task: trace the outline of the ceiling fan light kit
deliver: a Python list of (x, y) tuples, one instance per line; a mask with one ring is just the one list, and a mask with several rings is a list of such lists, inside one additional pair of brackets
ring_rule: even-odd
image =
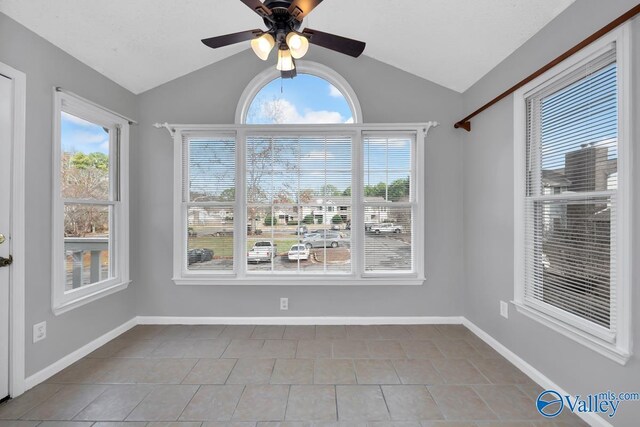
[(249, 40), (254, 53), (262, 60), (267, 60), (274, 47), (278, 49), (276, 70), (281, 71), (281, 78), (295, 78), (295, 59), (300, 59), (307, 53), (310, 43), (354, 57), (360, 56), (366, 46), (363, 42), (308, 28), (298, 32), (304, 17), (323, 1), (321, 0), (265, 0), (263, 4), (260, 0), (240, 0), (262, 18), (268, 29), (264, 31), (255, 29), (201, 40), (206, 45), (211, 48), (217, 48)]

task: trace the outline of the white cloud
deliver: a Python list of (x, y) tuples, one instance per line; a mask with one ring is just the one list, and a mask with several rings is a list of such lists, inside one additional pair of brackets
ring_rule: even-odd
[(352, 117), (350, 117), (344, 121), (344, 123), (349, 124), (355, 123), (354, 122), (354, 118)]
[(315, 111), (313, 110), (308, 110), (303, 113), (299, 112), (295, 105), (285, 99), (277, 99), (264, 103), (262, 107), (262, 116), (272, 118), (276, 123), (291, 124), (305, 124), (338, 123), (344, 123), (345, 120), (339, 112), (322, 110)]
[(329, 95), (332, 97), (338, 98), (342, 98), (343, 96), (343, 94), (334, 86), (330, 84), (329, 85)]

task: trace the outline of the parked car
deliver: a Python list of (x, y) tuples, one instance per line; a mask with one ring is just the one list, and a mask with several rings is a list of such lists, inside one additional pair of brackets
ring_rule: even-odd
[(198, 235), (198, 233), (191, 227), (189, 227), (188, 230), (188, 237), (197, 237)]
[(376, 225), (378, 225), (377, 223), (369, 222), (365, 222), (365, 231), (371, 231), (371, 228)]
[(308, 233), (308, 227), (305, 225), (301, 226), (300, 226), (296, 229), (296, 233), (295, 234), (299, 235), (303, 235), (307, 233)]
[(376, 234), (389, 233), (401, 233), (403, 229), (401, 225), (399, 225), (391, 223), (381, 223), (379, 224), (373, 225), (370, 230), (372, 232)]
[(331, 226), (331, 230), (336, 231), (340, 230), (341, 229), (339, 224), (334, 224)]
[(310, 253), (309, 249), (303, 244), (294, 244), (290, 249), (288, 253), (288, 257), (289, 261), (308, 260)]
[(256, 263), (263, 262), (271, 261), (277, 254), (276, 248), (278, 246), (270, 241), (259, 241), (254, 244), (252, 249), (247, 253), (247, 261)]
[(305, 236), (302, 242), (308, 249), (313, 248), (322, 248), (329, 247), (334, 248), (338, 247), (342, 237), (341, 233), (333, 231), (321, 230), (320, 232), (312, 233)]
[(188, 264), (190, 265), (196, 263), (206, 262), (212, 260), (214, 255), (214, 251), (210, 249), (202, 248), (192, 249), (188, 251)]

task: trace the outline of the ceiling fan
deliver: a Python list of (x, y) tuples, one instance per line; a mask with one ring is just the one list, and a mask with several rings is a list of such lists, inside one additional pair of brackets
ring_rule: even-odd
[(295, 60), (303, 57), (308, 50), (310, 43), (354, 57), (360, 56), (366, 46), (363, 42), (308, 28), (298, 31), (304, 18), (323, 0), (261, 0), (240, 0), (261, 17), (268, 28), (267, 30), (255, 29), (201, 40), (206, 45), (214, 49), (244, 41), (251, 40), (251, 47), (260, 59), (267, 60), (272, 48), (277, 47), (278, 59), (276, 68), (280, 71), (283, 78), (292, 78), (296, 76)]

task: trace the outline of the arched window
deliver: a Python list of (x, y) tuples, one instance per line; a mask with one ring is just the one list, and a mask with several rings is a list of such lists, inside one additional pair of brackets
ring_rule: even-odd
[(317, 124), (362, 123), (362, 115), (359, 103), (353, 90), (343, 77), (324, 65), (300, 60), (296, 65), (298, 74), (294, 79), (281, 79), (278, 71), (272, 68), (267, 69), (254, 78), (249, 84), (242, 95), (236, 111), (236, 123), (243, 124)]

